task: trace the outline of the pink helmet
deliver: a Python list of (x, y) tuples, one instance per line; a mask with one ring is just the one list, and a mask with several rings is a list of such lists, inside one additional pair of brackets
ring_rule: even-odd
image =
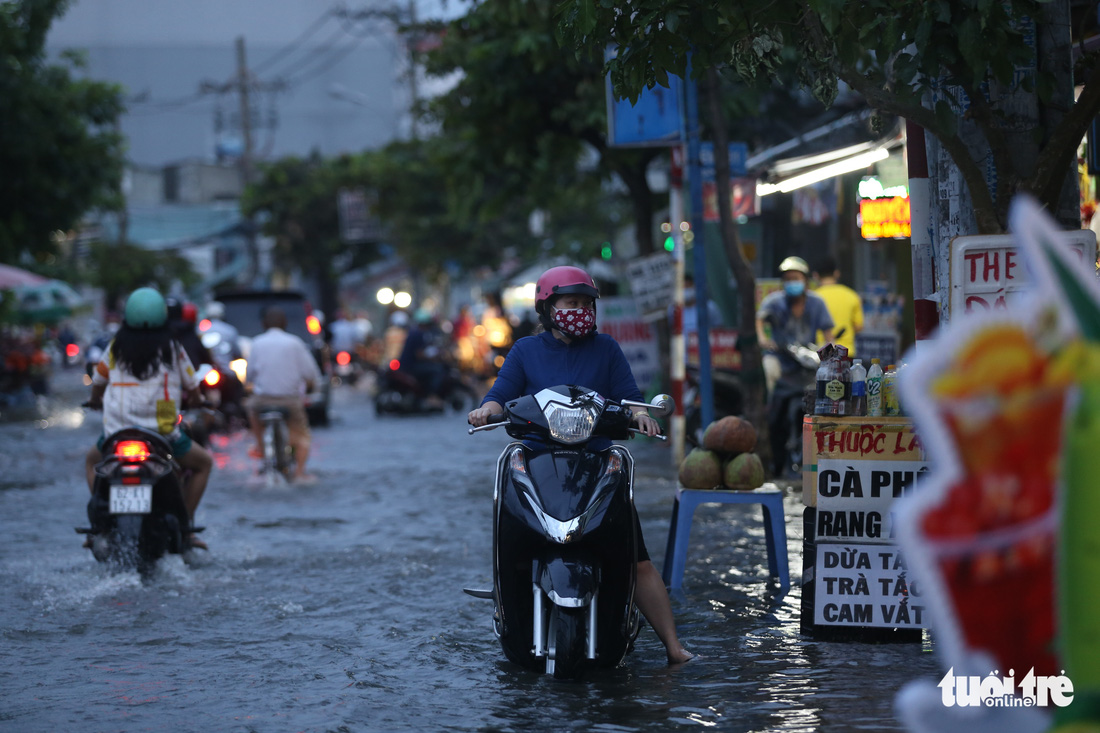
[(574, 266), (557, 266), (548, 270), (541, 275), (536, 284), (535, 303), (536, 312), (542, 314), (545, 306), (551, 298), (557, 295), (572, 294), (583, 294), (596, 298), (600, 297), (599, 291), (590, 275), (582, 269)]

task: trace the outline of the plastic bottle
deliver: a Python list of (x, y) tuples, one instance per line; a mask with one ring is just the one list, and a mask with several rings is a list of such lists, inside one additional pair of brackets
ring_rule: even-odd
[(831, 359), (826, 359), (821, 361), (816, 373), (816, 386), (815, 415), (825, 415), (832, 414), (830, 411), (832, 406), (825, 394), (831, 368)]
[(838, 401), (837, 414), (843, 416), (848, 416), (852, 414), (851, 399), (850, 362), (846, 356), (841, 356), (838, 360), (836, 375), (836, 379), (841, 385), (841, 397)]
[(867, 415), (873, 417), (881, 417), (884, 413), (884, 407), (882, 390), (884, 375), (879, 358), (872, 358), (870, 367), (866, 376), (866, 387)]
[(897, 374), (896, 365), (888, 365), (883, 377), (882, 388), (882, 393), (883, 411), (885, 416), (898, 416), (900, 413), (900, 408), (896, 386), (896, 382)]
[(854, 358), (852, 367), (849, 370), (851, 386), (851, 408), (849, 414), (853, 416), (863, 416), (867, 414), (866, 384), (867, 375), (867, 371), (862, 364), (862, 359)]

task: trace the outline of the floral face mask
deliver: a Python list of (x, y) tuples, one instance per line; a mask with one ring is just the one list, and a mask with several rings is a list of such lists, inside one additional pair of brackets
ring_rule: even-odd
[(574, 308), (572, 309), (555, 309), (552, 315), (552, 320), (556, 327), (564, 333), (572, 337), (581, 338), (588, 335), (594, 331), (596, 327), (595, 308)]

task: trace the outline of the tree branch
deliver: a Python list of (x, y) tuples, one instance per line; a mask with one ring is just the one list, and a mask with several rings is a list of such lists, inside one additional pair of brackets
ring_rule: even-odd
[(998, 218), (994, 201), (981, 170), (972, 156), (968, 147), (957, 134), (948, 134), (939, 123), (934, 112), (920, 105), (903, 102), (898, 96), (877, 87), (856, 70), (833, 64), (835, 74), (869, 102), (874, 107), (910, 120), (920, 125), (933, 134), (952, 158), (969, 190), (979, 233), (999, 233), (1003, 231), (1003, 225)]
[(1064, 181), (1067, 161), (1073, 158), (1077, 148), (1093, 120), (1100, 112), (1100, 55), (1098, 55), (1088, 73), (1088, 79), (1076, 103), (1053, 132), (1039, 156), (1035, 174), (1029, 183), (1041, 201), (1056, 201)]

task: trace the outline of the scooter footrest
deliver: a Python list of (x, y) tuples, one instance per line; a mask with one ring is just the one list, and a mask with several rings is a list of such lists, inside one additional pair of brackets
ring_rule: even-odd
[(74, 529), (76, 533), (81, 534), (94, 534), (94, 528), (84, 527), (75, 527)]
[(191, 532), (193, 533), (197, 533), (201, 532), (205, 530), (205, 527), (197, 526), (192, 526), (191, 528)]
[(480, 589), (464, 588), (463, 591), (470, 596), (481, 599), (492, 600), (495, 598), (494, 591), (490, 589)]

